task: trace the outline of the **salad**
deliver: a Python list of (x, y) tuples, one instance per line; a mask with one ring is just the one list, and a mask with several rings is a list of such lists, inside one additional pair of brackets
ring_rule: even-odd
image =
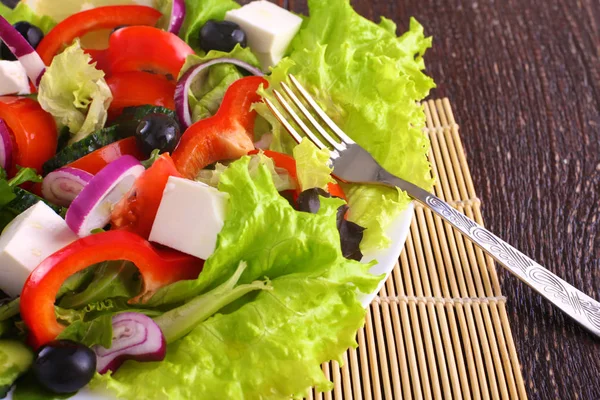
[(305, 85), (335, 122), (391, 172), (428, 190), (432, 186), (423, 111), (419, 103), (435, 84), (424, 72), (423, 52), (432, 44), (417, 21), (411, 18), (409, 31), (397, 37), (395, 24), (384, 17), (378, 25), (359, 16), (346, 0), (308, 0), (310, 16), (298, 16), (264, 0), (242, 6), (231, 0), (95, 0), (91, 1), (4, 0), (0, 7), (0, 286), (0, 394), (14, 399), (67, 398), (85, 387), (123, 399), (285, 399), (305, 397), (312, 386), (323, 392), (333, 389), (320, 368), (322, 361), (339, 360), (349, 347), (356, 347), (355, 335), (366, 317), (358, 296), (374, 291), (383, 277), (370, 274), (372, 263), (360, 263), (363, 252), (390, 246), (385, 230), (411, 200), (398, 189), (340, 183), (332, 176), (327, 152), (317, 149), (308, 139), (296, 144), (264, 105), (291, 72)]

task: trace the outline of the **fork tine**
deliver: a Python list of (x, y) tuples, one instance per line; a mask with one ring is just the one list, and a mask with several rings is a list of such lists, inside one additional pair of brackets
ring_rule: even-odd
[(298, 144), (302, 141), (302, 137), (285, 118), (282, 114), (273, 103), (269, 99), (265, 98), (264, 100), (269, 108), (273, 113), (279, 121), (289, 133)]
[(315, 129), (320, 133), (320, 135), (336, 149), (342, 151), (346, 149), (345, 144), (341, 144), (333, 139), (325, 130), (316, 120), (310, 113), (294, 93), (290, 88), (285, 82), (281, 82), (282, 87), (285, 92), (288, 96), (302, 113), (310, 122)]
[(311, 96), (308, 92), (292, 74), (290, 74), (289, 77), (291, 81), (298, 90), (302, 95), (304, 99), (308, 102), (314, 110), (326, 124), (341, 140), (347, 144), (354, 144), (355, 142), (342, 131), (331, 119), (322, 109)]
[(295, 122), (301, 129), (309, 138), (319, 149), (328, 149), (326, 145), (310, 130), (297, 114), (289, 103), (284, 98), (279, 91), (275, 90), (273, 92), (275, 96), (279, 102), (285, 109), (290, 115)]

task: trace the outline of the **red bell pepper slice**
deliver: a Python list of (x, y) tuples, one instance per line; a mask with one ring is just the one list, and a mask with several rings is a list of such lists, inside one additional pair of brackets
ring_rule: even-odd
[(175, 90), (175, 84), (163, 76), (141, 71), (135, 71), (131, 72), (126, 72), (116, 73), (106, 78), (106, 81), (113, 95), (113, 99), (109, 108), (109, 117), (111, 119), (121, 114), (122, 110), (126, 107), (148, 105), (162, 106), (170, 109), (175, 110), (174, 96)]
[(135, 233), (144, 238), (148, 238), (150, 234), (167, 182), (170, 176), (181, 177), (169, 155), (165, 153), (160, 156), (149, 169), (146, 170), (141, 176), (137, 178), (129, 193), (124, 196), (120, 202), (116, 204), (111, 215), (111, 225), (112, 229), (117, 229), (124, 230)]
[(143, 290), (141, 296), (177, 281), (197, 278), (202, 268), (202, 261), (191, 256), (172, 250), (158, 250), (144, 239), (132, 233), (123, 231), (110, 231), (82, 238), (74, 242), (45, 259), (29, 276), (22, 291), (20, 309), (21, 315), (29, 330), (31, 343), (36, 348), (53, 340), (65, 329), (56, 319), (54, 305), (56, 296), (64, 281), (73, 274), (99, 262), (124, 260), (133, 262), (140, 271), (143, 281)]
[(110, 73), (110, 63), (108, 57), (108, 53), (106, 49), (84, 49), (84, 52), (91, 56), (92, 60), (92, 63), (96, 63), (95, 68), (104, 71), (108, 76)]
[(256, 112), (251, 110), (251, 104), (261, 101), (261, 97), (256, 93), (261, 84), (267, 86), (267, 81), (261, 77), (246, 77), (236, 81), (228, 88), (220, 108), (214, 116), (198, 121), (186, 130), (173, 154), (173, 159), (178, 170), (185, 177), (191, 179), (195, 178), (200, 170), (210, 164), (219, 161), (238, 158), (245, 155), (254, 149), (253, 139), (254, 124), (256, 117)]
[[(296, 162), (294, 158), (286, 154), (268, 150), (263, 150), (264, 155), (272, 159), (276, 167), (285, 169), (291, 177), (298, 183), (297, 174)], [(340, 185), (336, 183), (328, 183), (328, 191), (332, 196), (339, 197), (346, 200), (346, 197), (344, 192)], [(298, 184), (298, 188), (294, 194), (294, 201), (301, 192)], [(251, 155), (258, 154), (260, 150), (255, 150), (248, 153)]]
[(176, 79), (188, 56), (194, 54), (193, 49), (184, 41), (172, 33), (156, 28), (145, 26), (132, 26), (120, 29), (112, 34), (109, 40), (108, 56), (110, 61), (110, 69), (112, 73), (135, 71), (150, 71), (171, 76), (172, 79)]
[(57, 145), (57, 129), (56, 124), (52, 116), (42, 109), (39, 103), (29, 98), (6, 96), (0, 98), (0, 116), (5, 122), (13, 135), (14, 144), (16, 144), (15, 154), (13, 156), (13, 164), (8, 171), (11, 176), (16, 172), (16, 165), (33, 168), (40, 172), (43, 164), (55, 154)]
[(102, 169), (108, 164), (124, 155), (131, 155), (140, 160), (143, 160), (147, 157), (140, 151), (135, 137), (129, 137), (112, 143), (93, 152), (67, 165), (67, 167), (77, 168), (88, 172), (94, 175)]
[(113, 6), (99, 7), (77, 13), (67, 18), (54, 27), (44, 38), (37, 47), (37, 51), (40, 56), (46, 65), (50, 65), (53, 57), (67, 46), (71, 45), (74, 39), (80, 37), (89, 32), (104, 29), (113, 29), (120, 26), (127, 25), (147, 25), (154, 26), (162, 16), (160, 12), (151, 7), (135, 5), (123, 5), (119, 6)]

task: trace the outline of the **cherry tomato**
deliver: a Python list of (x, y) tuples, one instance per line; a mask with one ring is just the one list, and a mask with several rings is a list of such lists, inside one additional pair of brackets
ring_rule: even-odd
[(74, 167), (88, 172), (95, 175), (98, 172), (108, 164), (124, 155), (131, 155), (141, 160), (145, 158), (142, 152), (139, 150), (136, 139), (133, 136), (110, 144), (95, 151), (67, 165), (69, 167)]
[(113, 100), (109, 109), (109, 117), (113, 118), (121, 114), (123, 108), (132, 106), (149, 105), (162, 106), (174, 110), (175, 106), (174, 100), (175, 84), (169, 81), (166, 77), (146, 72), (136, 71), (131, 72), (126, 72), (116, 73), (106, 78), (106, 82), (110, 88), (113, 95)]
[(12, 133), (15, 147), (12, 159), (14, 164), (9, 168), (9, 175), (16, 173), (16, 165), (33, 168), (40, 172), (43, 164), (55, 154), (57, 145), (57, 128), (53, 117), (42, 109), (39, 103), (29, 98), (8, 96), (0, 97), (0, 116), (8, 126)]

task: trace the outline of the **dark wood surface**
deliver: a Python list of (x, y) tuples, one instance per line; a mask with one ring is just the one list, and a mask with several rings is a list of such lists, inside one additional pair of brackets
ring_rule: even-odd
[[(438, 85), (430, 97), (449, 97), (458, 121), (477, 190), (483, 202), (486, 226), (594, 298), (600, 299), (600, 0), (357, 0), (352, 3), (364, 16), (377, 21), (383, 15), (396, 21), (401, 32), (407, 28), (409, 17), (414, 16), (425, 26), (426, 32), (434, 37), (434, 48), (426, 55), (427, 69)], [(600, 400), (600, 343), (502, 269), (500, 275), (503, 292), (508, 298), (509, 316), (530, 399)], [(306, 0), (281, 2), (295, 11), (306, 12)]]

